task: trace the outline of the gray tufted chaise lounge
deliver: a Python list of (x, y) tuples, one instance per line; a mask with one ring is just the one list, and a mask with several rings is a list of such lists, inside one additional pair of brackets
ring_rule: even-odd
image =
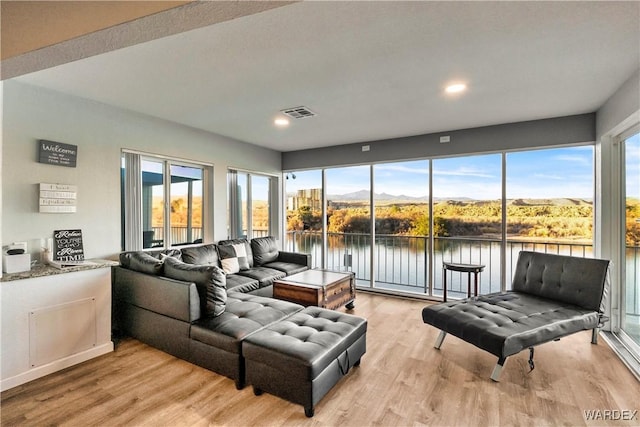
[(494, 293), (452, 302), (441, 303), (425, 307), (422, 312), (423, 321), (441, 330), (435, 345), (439, 350), (447, 332), (497, 356), (499, 360), (490, 377), (497, 382), (507, 357), (529, 348), (530, 352), (529, 366), (533, 369), (533, 347), (584, 330), (593, 329), (592, 343), (597, 344), (597, 331), (607, 319), (603, 314), (602, 302), (606, 291), (607, 272), (609, 261), (523, 251), (519, 255), (512, 285), (512, 290), (504, 293)]

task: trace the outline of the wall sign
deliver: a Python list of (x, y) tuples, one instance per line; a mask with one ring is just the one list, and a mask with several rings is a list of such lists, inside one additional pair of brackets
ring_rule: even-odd
[(73, 185), (39, 183), (39, 212), (44, 213), (75, 213), (77, 205), (77, 186)]
[(77, 155), (77, 146), (68, 144), (44, 140), (39, 140), (39, 162), (43, 163), (69, 167), (76, 167)]
[(84, 254), (82, 236), (82, 231), (78, 229), (74, 230), (54, 230), (54, 249), (53, 260), (66, 262), (73, 261), (84, 261)]

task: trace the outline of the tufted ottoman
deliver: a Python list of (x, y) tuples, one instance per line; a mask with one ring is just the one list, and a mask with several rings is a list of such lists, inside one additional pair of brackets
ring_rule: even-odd
[(248, 337), (243, 342), (243, 354), (245, 359), (246, 381), (253, 386), (255, 394), (259, 395), (264, 391), (292, 402), (303, 405), (307, 417), (313, 417), (315, 406), (330, 389), (344, 376), (348, 373), (351, 367), (359, 365), (361, 357), (366, 351), (366, 336), (367, 322), (364, 318), (316, 307), (309, 307)]

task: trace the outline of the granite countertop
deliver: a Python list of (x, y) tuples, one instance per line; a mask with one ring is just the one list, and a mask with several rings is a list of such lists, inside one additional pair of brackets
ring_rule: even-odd
[(102, 259), (91, 259), (85, 261), (82, 265), (60, 268), (61, 269), (48, 265), (38, 264), (32, 267), (31, 270), (14, 273), (3, 273), (3, 275), (0, 279), (0, 282), (6, 282), (18, 280), (49, 276), (68, 273), (109, 267), (119, 265), (119, 263), (115, 261)]

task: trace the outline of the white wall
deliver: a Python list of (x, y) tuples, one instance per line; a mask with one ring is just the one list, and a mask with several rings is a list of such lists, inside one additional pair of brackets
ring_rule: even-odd
[(597, 112), (596, 117), (596, 132), (598, 140), (608, 133), (612, 131), (632, 115), (637, 115), (640, 108), (640, 67), (607, 101)]
[[(228, 166), (267, 173), (281, 173), (281, 156), (278, 152), (162, 120), (9, 80), (4, 83), (3, 102), (4, 106), (2, 155), (2, 244), (50, 237), (55, 229), (78, 228), (83, 230), (85, 254), (88, 258), (113, 257), (121, 250), (120, 185), (120, 155), (123, 148), (214, 164), (214, 240), (226, 239), (227, 209), (226, 173)], [(77, 214), (42, 214), (38, 212), (38, 184), (42, 182), (78, 185)], [(37, 142), (40, 138), (78, 146), (77, 168), (70, 168), (37, 163)]]

